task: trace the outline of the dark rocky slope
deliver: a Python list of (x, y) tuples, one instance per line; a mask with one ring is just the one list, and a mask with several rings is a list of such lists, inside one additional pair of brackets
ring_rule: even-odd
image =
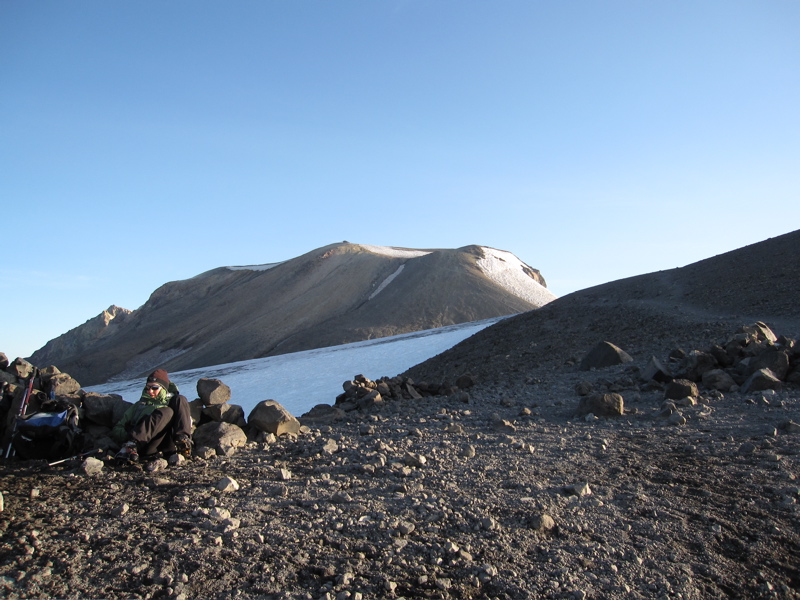
[(663, 356), (678, 347), (703, 347), (710, 340), (725, 337), (732, 328), (759, 320), (765, 321), (776, 330), (792, 336), (800, 335), (800, 230), (680, 268), (628, 278), (576, 292), (536, 310), (512, 317), (480, 332), (440, 355), (409, 370), (406, 374), (416, 380), (452, 380), (468, 371), (481, 381), (504, 382), (523, 379), (530, 370), (539, 368), (560, 369), (577, 360), (598, 342), (607, 340), (623, 348), (631, 355), (646, 360), (650, 355)]

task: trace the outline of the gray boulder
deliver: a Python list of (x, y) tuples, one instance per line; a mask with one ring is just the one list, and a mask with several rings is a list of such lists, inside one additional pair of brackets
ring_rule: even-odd
[(94, 423), (107, 427), (113, 427), (122, 417), (125, 412), (132, 404), (122, 399), (122, 397), (116, 394), (108, 395), (104, 395), (93, 392), (85, 393), (83, 400), (83, 406), (85, 413), (85, 418)]
[(607, 341), (603, 341), (598, 344), (591, 350), (587, 354), (581, 362), (579, 367), (581, 371), (586, 371), (596, 368), (602, 368), (632, 362), (633, 358), (624, 351), (615, 345)]
[(725, 392), (731, 391), (731, 390), (736, 384), (735, 380), (725, 371), (721, 369), (712, 369), (704, 373), (702, 377), (702, 383), (705, 387)]
[(752, 374), (745, 382), (742, 386), (740, 392), (745, 393), (769, 390), (779, 390), (783, 387), (781, 381), (768, 369), (760, 369)]
[(597, 394), (581, 398), (576, 411), (576, 416), (581, 417), (591, 414), (601, 417), (607, 417), (620, 416), (624, 414), (624, 401), (622, 395), (615, 393), (608, 393), (604, 394)]
[(299, 421), (293, 416), (280, 404), (273, 400), (266, 400), (258, 403), (250, 413), (247, 420), (250, 425), (261, 431), (268, 433), (272, 433), (277, 436), (285, 434), (295, 434), (299, 433), (301, 425)]
[(662, 383), (666, 383), (672, 379), (672, 376), (668, 368), (664, 366), (660, 360), (652, 355), (649, 361), (642, 373), (642, 379), (645, 381), (653, 380)]
[(689, 353), (686, 359), (685, 368), (685, 372), (686, 378), (692, 381), (700, 381), (704, 373), (718, 367), (718, 361), (711, 353), (694, 350)]
[(247, 436), (241, 428), (234, 424), (222, 422), (211, 422), (202, 425), (197, 428), (193, 434), (193, 440), (196, 447), (201, 447), (205, 446), (214, 449), (219, 455), (228, 455), (230, 449), (244, 446), (247, 441)]
[(783, 380), (789, 374), (790, 364), (789, 353), (785, 350), (772, 347), (751, 359), (748, 364), (748, 369), (753, 373), (762, 369), (769, 369), (776, 378)]
[(34, 367), (32, 364), (20, 357), (18, 357), (7, 367), (7, 371), (14, 375), (19, 379), (27, 379), (32, 374)]
[(314, 406), (311, 410), (301, 416), (298, 420), (304, 425), (322, 425), (332, 423), (345, 417), (345, 411), (340, 408), (325, 404), (319, 404)]
[(232, 404), (226, 402), (222, 404), (213, 404), (202, 409), (202, 414), (206, 416), (213, 421), (231, 423), (243, 428), (246, 424), (244, 409), (241, 406)]
[(197, 398), (187, 403), (189, 404), (190, 413), (194, 427), (198, 426), (201, 420), (203, 411), (203, 399)]
[(688, 397), (696, 398), (700, 395), (696, 384), (693, 382), (686, 379), (675, 379), (666, 386), (665, 393), (665, 398), (676, 400)]
[(77, 393), (81, 387), (77, 381), (69, 375), (65, 373), (57, 373), (51, 377), (49, 382), (50, 388), (56, 396), (64, 396)]
[(197, 383), (197, 394), (202, 400), (204, 406), (218, 405), (229, 402), (231, 395), (231, 388), (218, 379), (202, 378)]

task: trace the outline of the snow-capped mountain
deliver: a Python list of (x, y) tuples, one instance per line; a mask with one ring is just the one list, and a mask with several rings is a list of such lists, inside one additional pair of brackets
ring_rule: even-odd
[(449, 249), (424, 250), (341, 243), (326, 246), (285, 262), (258, 265), (221, 267), (182, 281), (170, 282), (157, 289), (143, 306), (133, 312), (114, 307), (47, 344), (29, 359), (36, 365), (54, 364), (86, 385), (139, 377), (158, 366), (172, 372), (333, 346), (514, 314), (538, 308), (555, 299), (540, 273), (509, 252), (478, 246)]

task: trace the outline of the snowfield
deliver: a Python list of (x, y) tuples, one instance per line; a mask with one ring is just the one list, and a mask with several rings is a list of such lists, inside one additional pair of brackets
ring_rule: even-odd
[[(197, 381), (202, 378), (220, 379), (231, 388), (231, 403), (242, 406), (246, 415), (262, 400), (271, 399), (278, 401), (295, 416), (300, 416), (319, 403), (334, 404), (336, 397), (343, 392), (342, 384), (360, 373), (373, 380), (383, 376), (394, 376), (446, 350), (483, 329), (505, 318), (501, 317), (486, 320), (332, 347), (170, 373), (170, 378), (190, 401), (195, 398)], [(135, 402), (140, 398), (145, 378), (89, 386), (88, 391), (106, 394), (120, 394), (126, 401)]]
[(555, 300), (556, 296), (546, 288), (537, 282), (524, 272), (524, 267), (529, 268), (513, 254), (509, 252), (486, 247), (482, 247), (485, 257), (477, 261), (484, 274), (509, 292), (537, 306), (541, 306)]

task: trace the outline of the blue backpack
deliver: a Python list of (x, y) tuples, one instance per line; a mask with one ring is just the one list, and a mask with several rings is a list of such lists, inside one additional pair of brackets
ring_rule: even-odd
[(70, 457), (80, 452), (83, 445), (83, 434), (79, 426), (79, 414), (76, 405), (64, 399), (49, 399), (44, 401), (38, 411), (24, 416), (17, 416), (15, 432), (12, 438), (12, 445), (17, 455), (23, 459), (34, 460), (46, 459), (51, 461)]

